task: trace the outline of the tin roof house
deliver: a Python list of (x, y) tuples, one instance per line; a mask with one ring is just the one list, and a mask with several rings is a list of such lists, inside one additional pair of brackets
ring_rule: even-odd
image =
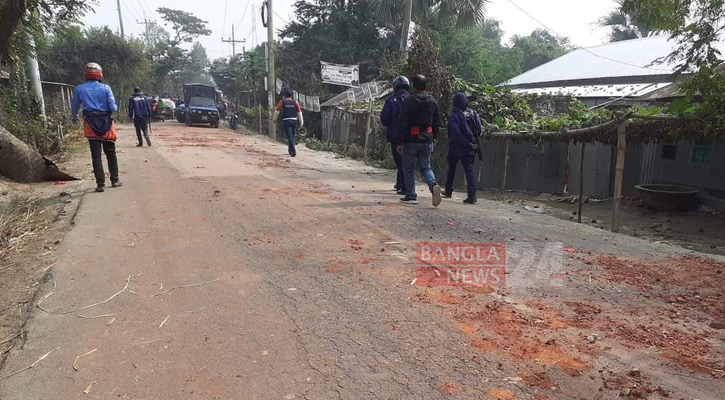
[[(590, 107), (618, 107), (630, 105), (652, 105), (665, 103), (681, 95), (673, 76), (675, 65), (653, 61), (668, 55), (677, 46), (664, 35), (577, 49), (499, 85), (511, 88), (514, 92), (537, 94), (563, 94), (577, 98)], [(641, 184), (677, 184), (698, 188), (706, 198), (725, 198), (725, 145), (719, 141), (682, 140), (678, 142), (663, 142), (637, 143), (627, 146), (623, 191), (628, 196), (636, 196), (635, 186)], [(506, 185), (506, 189), (546, 192), (567, 192), (578, 193), (579, 165), (582, 149), (582, 143), (548, 143), (548, 155), (515, 148), (531, 144), (521, 143), (512, 146), (510, 155), (514, 156), (521, 151), (522, 163), (517, 168), (510, 165)], [(616, 156), (613, 145), (592, 142), (585, 147), (585, 165), (584, 194), (611, 197)], [(497, 165), (479, 166), (493, 172), (490, 182), (479, 182), (483, 187), (498, 187), (495, 170)], [(500, 159), (500, 149), (490, 149), (492, 157)], [(725, 42), (720, 42), (718, 47), (725, 55)], [(501, 144), (491, 143), (495, 147)]]
[[(554, 94), (562, 94), (574, 96), (589, 106), (608, 104), (616, 100), (624, 104), (631, 104), (639, 102), (667, 101), (678, 96), (673, 77), (676, 65), (669, 63), (656, 63), (657, 60), (668, 55), (674, 50), (676, 43), (665, 36), (651, 37), (617, 42), (586, 48), (577, 49), (501, 84), (519, 93)], [(725, 55), (725, 42), (719, 42), (719, 50)]]

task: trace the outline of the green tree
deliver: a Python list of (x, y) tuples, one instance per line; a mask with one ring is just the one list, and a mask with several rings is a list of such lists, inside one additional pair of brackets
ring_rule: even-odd
[(473, 82), (495, 85), (520, 74), (523, 55), (521, 51), (502, 46), (500, 40), (503, 34), (497, 21), (490, 23), (486, 21), (478, 27), (460, 30), (449, 24), (446, 28), (440, 29), (441, 41), (446, 44), (441, 50), (443, 58), (457, 77)]
[(146, 55), (144, 47), (140, 40), (125, 40), (115, 33), (108, 27), (93, 27), (83, 30), (78, 26), (71, 26), (60, 30), (46, 40), (38, 42), (38, 57), (40, 62), (41, 76), (48, 80), (76, 84), (84, 82), (83, 67), (87, 62), (96, 62), (101, 65), (104, 71), (104, 81), (111, 86), (117, 98), (123, 99), (131, 92), (134, 86), (147, 87), (151, 86), (153, 79), (151, 75), (151, 63)]
[(662, 29), (658, 29), (648, 24), (641, 17), (643, 11), (641, 7), (635, 7), (623, 8), (624, 0), (617, 0), (618, 7), (613, 10), (599, 21), (599, 25), (603, 26), (609, 30), (609, 38), (610, 42), (614, 42), (652, 36), (662, 32)]
[(180, 70), (170, 75), (168, 83), (164, 89), (165, 92), (180, 94), (183, 92), (183, 85), (186, 83), (195, 83), (214, 84), (209, 72), (210, 64), (204, 46), (200, 42), (195, 42), (192, 47), (187, 60)]
[(484, 21), (486, 6), (489, 0), (374, 0), (378, 16), (384, 23), (401, 28), (400, 50), (404, 55), (407, 44), (410, 24), (413, 19), (426, 27), (432, 19), (439, 23), (454, 21), (457, 27), (462, 28), (472, 27)]
[(671, 32), (671, 38), (677, 42), (676, 48), (668, 55), (657, 61), (676, 64), (676, 74), (689, 73), (693, 75), (680, 84), (686, 93), (686, 100), (692, 101), (699, 100), (701, 107), (699, 111), (710, 114), (710, 118), (725, 126), (725, 77), (723, 56), (717, 47), (717, 43), (722, 40), (725, 33), (725, 0), (623, 0), (621, 9), (629, 13), (637, 13), (638, 17), (643, 23), (652, 28)]
[(154, 63), (154, 72), (156, 85), (155, 89), (160, 90), (167, 86), (170, 78), (185, 69), (189, 63), (193, 62), (190, 51), (180, 46), (185, 43), (190, 43), (197, 37), (211, 34), (210, 30), (206, 28), (206, 22), (187, 12), (179, 10), (175, 10), (167, 8), (159, 8), (158, 11), (165, 23), (170, 26), (172, 31), (168, 39), (163, 39), (156, 43), (149, 53)]
[(523, 36), (515, 35), (512, 39), (512, 49), (520, 51), (522, 56), (520, 72), (525, 72), (561, 56), (569, 50), (570, 46), (567, 39), (560, 39), (543, 29), (537, 29), (528, 36)]
[(6, 63), (9, 57), (13, 58), (26, 53), (30, 50), (24, 34), (41, 34), (46, 31), (54, 31), (76, 21), (87, 12), (91, 10), (91, 6), (87, 0), (0, 0), (0, 63)]

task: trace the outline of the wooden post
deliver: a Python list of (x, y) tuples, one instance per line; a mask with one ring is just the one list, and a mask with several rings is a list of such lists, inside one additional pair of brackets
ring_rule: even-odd
[(509, 159), (509, 154), (510, 140), (506, 139), (505, 143), (504, 158), (504, 163), (502, 175), (501, 188), (501, 192), (505, 191), (506, 182), (507, 176), (508, 163)]
[(259, 126), (258, 124), (259, 129), (259, 133), (260, 135), (263, 134), (262, 125), (262, 106), (260, 103), (258, 106), (259, 113), (258, 111), (259, 122)]
[(617, 153), (615, 173), (614, 194), (614, 205), (612, 221), (612, 232), (619, 232), (619, 227), (622, 195), (623, 173), (625, 163), (626, 141), (626, 133), (627, 121), (625, 120), (618, 125), (617, 132)]
[(582, 142), (580, 161), (580, 167), (579, 174), (580, 172), (579, 188), (578, 211), (577, 222), (580, 223), (582, 222), (583, 195), (584, 173), (584, 159), (586, 142)]

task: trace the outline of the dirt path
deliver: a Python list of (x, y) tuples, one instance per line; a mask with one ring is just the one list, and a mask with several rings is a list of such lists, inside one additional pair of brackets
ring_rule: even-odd
[[(172, 122), (154, 125), (154, 148), (135, 148), (129, 127), (121, 126), (120, 159), (124, 187), (85, 196), (74, 228), (61, 244), (51, 280), (43, 288), (41, 305), (27, 322), (27, 339), (13, 350), (0, 374), (0, 399), (98, 398), (171, 399), (465, 399), (608, 399), (616, 397), (724, 399), (725, 335), (719, 324), (724, 322), (723, 265), (668, 246), (617, 235), (538, 214), (521, 214), (517, 206), (485, 201), (468, 208), (453, 199), (436, 210), (425, 203), (426, 193), (417, 207), (400, 206), (391, 189), (391, 174), (302, 148), (294, 160), (285, 156), (286, 146), (259, 137), (206, 128), (190, 128)], [(513, 254), (550, 242), (563, 242), (561, 277), (500, 289), (429, 288), (412, 285), (416, 241), (504, 241)], [(35, 363), (34, 368), (4, 378)]]

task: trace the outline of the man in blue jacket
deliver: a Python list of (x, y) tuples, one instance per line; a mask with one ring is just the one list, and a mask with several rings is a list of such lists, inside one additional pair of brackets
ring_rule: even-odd
[(151, 108), (149, 100), (140, 88), (136, 87), (134, 90), (134, 94), (128, 99), (128, 117), (133, 120), (134, 125), (138, 141), (137, 147), (143, 147), (143, 143), (141, 133), (142, 132), (148, 146), (151, 146), (148, 130), (148, 123), (151, 113)]
[(393, 84), (394, 94), (386, 100), (380, 116), (381, 124), (387, 128), (386, 133), (386, 140), (390, 143), (393, 157), (397, 171), (397, 177), (395, 187), (398, 194), (405, 194), (404, 172), (403, 171), (402, 156), (396, 149), (398, 145), (403, 144), (397, 142), (397, 131), (403, 102), (408, 97), (410, 88), (409, 80), (404, 76), (399, 76), (394, 79)]
[(77, 122), (79, 112), (82, 108), (84, 136), (88, 139), (91, 152), (93, 169), (97, 184), (96, 192), (103, 192), (105, 185), (105, 175), (102, 162), (101, 152), (106, 154), (112, 187), (117, 187), (121, 186), (119, 175), (115, 144), (117, 138), (113, 115), (117, 110), (117, 105), (110, 86), (102, 83), (103, 75), (101, 66), (96, 63), (87, 63), (84, 68), (86, 82), (76, 87), (73, 95), (71, 112), (73, 122)]
[(483, 131), (479, 116), (475, 111), (468, 108), (468, 99), (464, 93), (456, 93), (453, 99), (453, 110), (448, 118), (449, 148), (448, 160), (449, 165), (445, 187), (444, 197), (448, 198), (452, 195), (456, 169), (459, 160), (463, 167), (467, 184), (468, 197), (463, 202), (469, 204), (475, 204), (477, 200), (476, 192), (477, 190), (473, 167), (479, 144), (476, 138)]

